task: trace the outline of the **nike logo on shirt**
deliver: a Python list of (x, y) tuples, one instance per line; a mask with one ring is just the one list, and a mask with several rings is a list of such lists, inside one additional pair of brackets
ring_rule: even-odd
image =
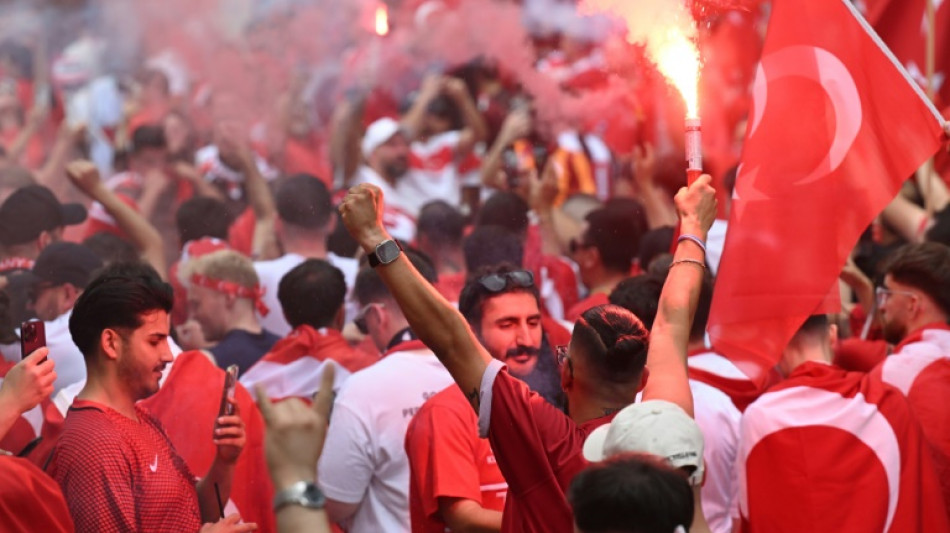
[(154, 460), (149, 466), (149, 468), (153, 473), (157, 471), (158, 459), (157, 453), (154, 458)]

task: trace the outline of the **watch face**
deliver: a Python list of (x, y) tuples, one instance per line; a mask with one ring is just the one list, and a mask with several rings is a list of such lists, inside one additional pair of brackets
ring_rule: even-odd
[(377, 256), (382, 264), (387, 264), (393, 262), (399, 255), (400, 249), (397, 243), (392, 240), (387, 240), (379, 245), (376, 250)]

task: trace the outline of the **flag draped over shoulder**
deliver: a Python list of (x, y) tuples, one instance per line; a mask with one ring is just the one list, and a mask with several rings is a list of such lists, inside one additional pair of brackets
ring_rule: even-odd
[[(141, 403), (160, 420), (177, 453), (181, 456), (196, 475), (205, 475), (217, 452), (213, 440), (214, 423), (218, 415), (225, 376), (224, 371), (199, 351), (187, 351), (176, 357), (166, 381), (158, 392)], [(275, 518), (271, 507), (274, 491), (267, 468), (264, 452), (265, 425), (256, 404), (244, 387), (238, 384), (235, 394), (235, 399), (246, 429), (246, 444), (236, 464), (229, 501), (225, 506), (225, 514), (239, 512), (243, 521), (257, 523), (260, 532), (276, 531)]]
[(896, 194), (902, 182), (938, 149), (942, 136), (942, 119), (846, 0), (776, 0), (753, 88), (753, 102), (708, 329), (714, 347), (755, 380), (765, 379), (762, 370), (775, 365), (787, 341), (810, 314), (834, 310), (837, 275), (860, 234)]

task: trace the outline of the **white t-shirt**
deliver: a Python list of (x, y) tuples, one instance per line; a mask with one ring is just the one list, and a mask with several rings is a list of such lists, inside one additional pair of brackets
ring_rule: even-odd
[(689, 382), (694, 402), (694, 417), (704, 436), (704, 458), (706, 477), (701, 490), (703, 511), (712, 533), (730, 533), (732, 529), (732, 515), (738, 516), (737, 500), (738, 482), (735, 466), (739, 441), (739, 429), (741, 414), (728, 395), (710, 385), (690, 379)]
[(356, 176), (355, 184), (367, 183), (379, 187), (383, 194), (384, 201), (383, 224), (387, 231), (393, 238), (407, 242), (411, 242), (415, 238), (416, 228), (416, 219), (418, 211), (412, 207), (413, 203), (406, 199), (402, 182), (406, 177), (401, 178), (398, 188), (394, 188), (381, 176), (369, 166), (363, 165)]
[(443, 200), (453, 206), (459, 206), (461, 197), (457, 155), (461, 132), (457, 130), (442, 133), (431, 137), (425, 141), (414, 141), (411, 145), (411, 169), (400, 181), (397, 186), (405, 199), (410, 205), (411, 211), (418, 213), (422, 206), (433, 200)]
[[(276, 259), (265, 261), (258, 261), (254, 264), (261, 286), (264, 290), (263, 301), (269, 309), (267, 316), (257, 315), (261, 325), (265, 329), (281, 337), (287, 336), (292, 329), (285, 319), (278, 297), (278, 290), (280, 281), (284, 275), (297, 266), (305, 261), (306, 257), (293, 253), (288, 253)], [(359, 268), (359, 262), (355, 259), (337, 256), (331, 252), (327, 256), (326, 260), (342, 272), (347, 286), (347, 296), (345, 305), (347, 306), (347, 320), (352, 319), (357, 311), (351, 301), (351, 293)]]
[(430, 350), (423, 348), (391, 353), (375, 364), (348, 377), (335, 402), (324, 450), (318, 468), (320, 490), (330, 499), (360, 506), (347, 525), (351, 533), (397, 532), (410, 530), (409, 498), (409, 466), (404, 444), (406, 431), (410, 420), (427, 399), (454, 383), (451, 376)]
[(54, 395), (67, 386), (76, 382), (85, 381), (87, 373), (84, 357), (73, 341), (68, 325), (72, 310), (70, 310), (53, 320), (45, 322), (47, 346), (50, 351), (49, 357), (54, 361), (57, 377), (54, 383)]

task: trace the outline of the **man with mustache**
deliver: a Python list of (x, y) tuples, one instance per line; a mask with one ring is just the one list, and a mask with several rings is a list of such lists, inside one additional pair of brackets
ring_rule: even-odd
[[(456, 531), (499, 531), (508, 486), (497, 465), (489, 441), (478, 437), (478, 419), (458, 387), (453, 384), (428, 400), (410, 424), (406, 437), (406, 449), (410, 463), (410, 512), (413, 533), (444, 532), (446, 528)], [(482, 268), (469, 278), (459, 297), (459, 309), (487, 351), (495, 358), (505, 363), (513, 375), (526, 382), (533, 390), (555, 396), (559, 389), (556, 363), (549, 349), (544, 350), (538, 292), (531, 272), (504, 265)]]

